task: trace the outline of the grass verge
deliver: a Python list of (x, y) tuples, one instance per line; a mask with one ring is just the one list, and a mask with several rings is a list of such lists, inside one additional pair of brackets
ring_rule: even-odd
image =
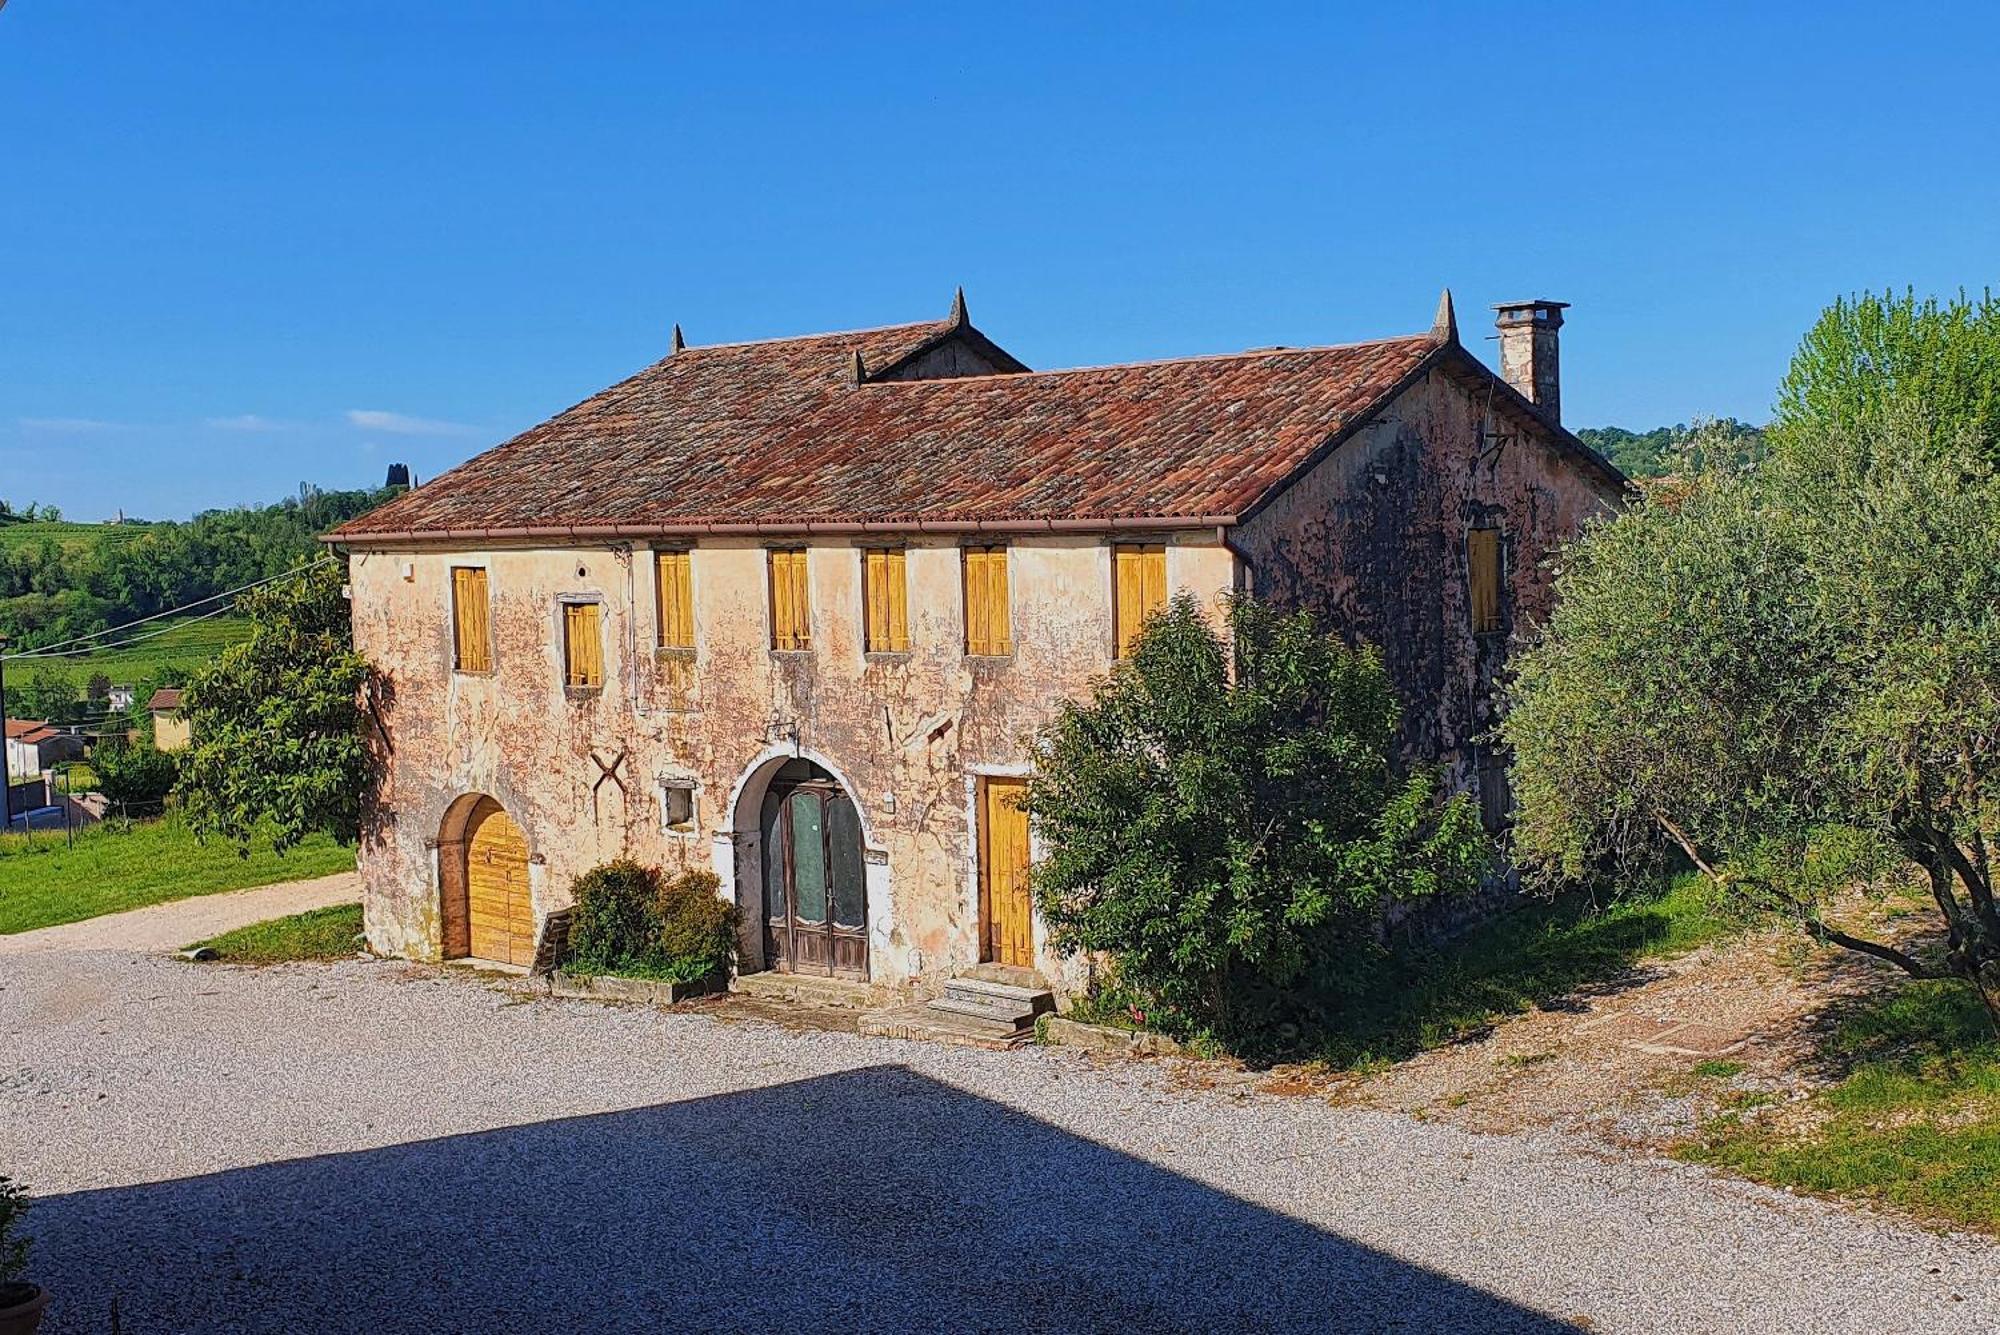
[(1339, 1068), (1364, 1068), (1402, 1059), (1481, 1032), (1501, 1018), (1618, 976), (1646, 957), (1671, 956), (1741, 931), (1742, 921), (1715, 908), (1699, 875), (1680, 876), (1655, 893), (1634, 895), (1601, 907), (1580, 896), (1529, 904), (1436, 946), (1398, 949), (1372, 971), (1357, 994), (1339, 1000), (1325, 1042), (1325, 1059)]
[(1684, 1159), (1716, 1166), (1766, 1183), (1810, 1192), (1879, 1201), (1934, 1221), (2000, 1233), (2000, 1048), (1976, 997), (1965, 983), (1906, 982), (1891, 992), (1871, 997), (1842, 1017), (1819, 1051), (1841, 1074), (1834, 1083), (1805, 1100), (1775, 1109), (1725, 1108), (1675, 1152)]
[(356, 953), (355, 937), (362, 931), (362, 910), (359, 904), (331, 906), (240, 928), (196, 944), (215, 950), (217, 960), (237, 963), (258, 964), (343, 958)]
[(354, 851), (317, 834), (280, 856), (265, 837), (255, 840), (247, 858), (226, 842), (200, 843), (179, 819), (171, 815), (158, 821), (100, 824), (78, 832), (72, 849), (59, 834), (0, 835), (0, 936), (189, 897), (325, 875), (354, 868)]

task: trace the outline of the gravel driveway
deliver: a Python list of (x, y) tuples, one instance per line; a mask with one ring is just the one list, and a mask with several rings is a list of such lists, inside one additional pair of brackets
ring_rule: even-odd
[(115, 1297), (125, 1331), (845, 1330), (1496, 1330), (1985, 1331), (2000, 1327), (1997, 1249), (1540, 1134), (1491, 1137), (1311, 1100), (1169, 1088), (1159, 1065), (1096, 1066), (1064, 1051), (981, 1052), (519, 996), (465, 975), (377, 961), (253, 970), (93, 951), (0, 960), (0, 1166), (36, 1191), (34, 1275), (56, 1293), (47, 1331), (104, 1330)]

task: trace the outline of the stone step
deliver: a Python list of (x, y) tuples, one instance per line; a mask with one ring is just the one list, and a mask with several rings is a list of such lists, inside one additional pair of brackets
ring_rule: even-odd
[(1004, 1025), (1012, 1029), (1032, 1027), (1036, 1012), (1018, 1003), (992, 998), (964, 998), (947, 994), (934, 999), (928, 1003), (931, 1009), (948, 1014), (983, 1020)]
[(944, 988), (944, 995), (967, 1001), (981, 1000), (1016, 1004), (1025, 1008), (1032, 1014), (1055, 1009), (1053, 993), (1045, 988), (1029, 988), (1001, 982), (995, 982), (967, 976), (948, 979)]
[(864, 1013), (858, 1022), (856, 1031), (864, 1035), (938, 1042), (992, 1049), (1005, 1049), (1019, 1046), (1033, 1039), (1033, 1030), (981, 1018), (940, 1011), (935, 1004), (915, 1003)]
[(865, 1009), (881, 1004), (882, 994), (867, 984), (821, 976), (785, 973), (773, 970), (738, 975), (730, 980), (729, 989), (733, 992), (803, 1005)]
[(1047, 990), (1048, 982), (1038, 970), (1026, 967), (989, 962), (983, 962), (966, 969), (963, 976), (987, 982), (1004, 984), (1036, 991)]

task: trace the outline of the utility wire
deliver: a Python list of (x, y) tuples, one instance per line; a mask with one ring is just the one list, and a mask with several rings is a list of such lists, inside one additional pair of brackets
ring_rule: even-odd
[(47, 647), (6, 656), (7, 662), (45, 658), (73, 658), (120, 649), (175, 632), (186, 626), (232, 612), (236, 605), (232, 602), (152, 631), (116, 642), (84, 644), (71, 649), (57, 649)]
[[(313, 570), (334, 560), (332, 556), (323, 556), (299, 567), (166, 610), (113, 627), (11, 654), (0, 655), (7, 660), (47, 656), (61, 657), (96, 651), (88, 649), (59, 654), (52, 651), (119, 633), (162, 618), (179, 616), (192, 609), (221, 599), (234, 597), (248, 591)], [(217, 614), (211, 612), (188, 620), (193, 621)], [(134, 643), (151, 636), (142, 636), (123, 643)], [(95, 648), (115, 648), (123, 645), (108, 645)], [(232, 608), (226, 607), (216, 611), (228, 611)]]

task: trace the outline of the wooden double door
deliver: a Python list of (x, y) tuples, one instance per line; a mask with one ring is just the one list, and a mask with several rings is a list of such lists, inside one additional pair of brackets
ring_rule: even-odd
[(529, 852), (525, 834), (498, 803), (483, 797), (467, 819), (465, 840), (469, 951), (474, 958), (522, 966), (532, 966), (535, 948), (535, 922), (529, 878)]
[(763, 801), (760, 828), (764, 883), (764, 939), (766, 967), (780, 971), (861, 980), (868, 978), (865, 868), (860, 820), (851, 799), (829, 773), (805, 760), (789, 761), (775, 777)]
[(1025, 779), (986, 777), (979, 782), (979, 881), (982, 961), (1034, 968), (1031, 894), (1029, 880), (1030, 853), (1028, 817), (1018, 804), (1026, 789)]

